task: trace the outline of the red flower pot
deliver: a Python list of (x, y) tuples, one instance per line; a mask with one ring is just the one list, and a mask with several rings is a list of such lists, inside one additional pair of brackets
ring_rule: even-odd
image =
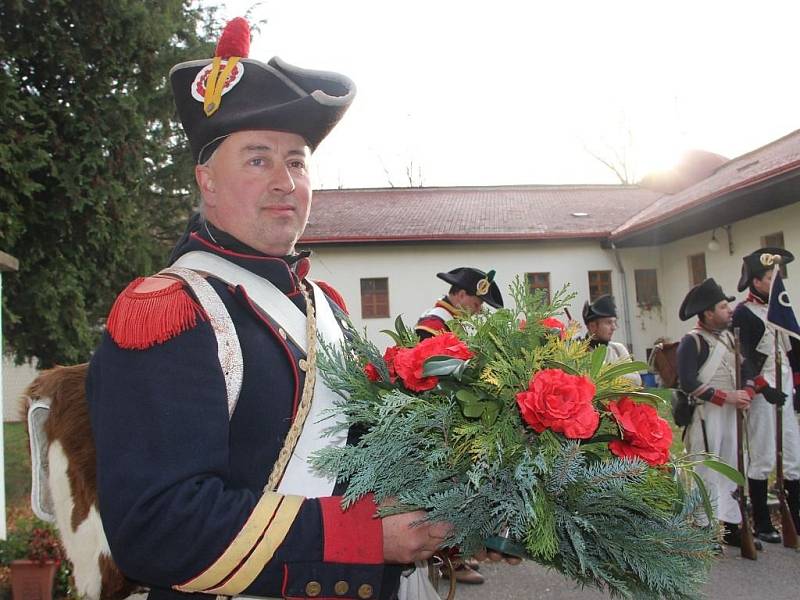
[(54, 561), (39, 562), (28, 560), (13, 560), (10, 565), (10, 572), (13, 600), (52, 600), (54, 578), (59, 564)]

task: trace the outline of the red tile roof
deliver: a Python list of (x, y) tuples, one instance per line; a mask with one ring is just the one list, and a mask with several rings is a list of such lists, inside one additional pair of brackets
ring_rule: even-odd
[[(646, 231), (656, 231), (669, 224), (681, 232), (681, 219), (693, 219), (693, 210), (713, 201), (723, 200), (726, 194), (745, 189), (791, 171), (800, 171), (800, 129), (765, 146), (720, 165), (704, 179), (674, 194), (665, 194), (633, 185), (553, 185), (325, 190), (315, 192), (310, 221), (300, 242), (309, 244), (328, 243), (446, 240), (561, 239), (580, 238), (611, 239), (621, 241)], [(588, 213), (588, 217), (575, 217), (572, 213)]]
[(664, 195), (648, 207), (624, 221), (612, 232), (612, 239), (619, 239), (631, 234), (657, 226), (669, 218), (677, 218), (683, 213), (734, 191), (743, 189), (789, 171), (800, 169), (800, 129), (773, 142), (725, 163), (708, 177), (686, 189), (673, 195)]
[[(476, 240), (587, 238), (607, 238), (618, 225), (652, 204), (661, 194), (635, 186), (623, 185), (530, 185), (526, 186), (359, 189), (347, 190), (323, 190), (315, 192), (311, 215), (301, 243), (377, 242), (411, 240)], [(589, 213), (587, 217), (576, 217), (571, 213)]]

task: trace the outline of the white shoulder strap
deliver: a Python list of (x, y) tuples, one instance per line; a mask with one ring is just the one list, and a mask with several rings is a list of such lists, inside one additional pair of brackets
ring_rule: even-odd
[(443, 308), (438, 306), (435, 306), (429, 310), (424, 313), (421, 318), (425, 318), (427, 317), (434, 316), (439, 318), (446, 323), (446, 322), (451, 321), (454, 317), (450, 312)]
[[(327, 387), (323, 377), (318, 376), (315, 380), (312, 405), (290, 460), (277, 491), (284, 494), (295, 494), (310, 497), (330, 496), (336, 480), (320, 474), (312, 469), (309, 461), (312, 454), (325, 447), (341, 447), (346, 444), (347, 430), (340, 427), (336, 433), (329, 432), (337, 423), (331, 416), (339, 397), (337, 393)], [(256, 305), (273, 319), (302, 351), (308, 355), (308, 346), (306, 338), (306, 315), (282, 292), (270, 282), (216, 255), (200, 251), (187, 253), (172, 265), (207, 273), (231, 285), (241, 285)], [(329, 345), (337, 347), (344, 341), (342, 332), (322, 290), (312, 283), (318, 335)]]
[(703, 332), (699, 331), (697, 333), (706, 340), (710, 348), (710, 355), (700, 369), (698, 373), (698, 380), (703, 384), (707, 384), (711, 379), (721, 364), (727, 349), (726, 345), (720, 340), (715, 339), (711, 336), (704, 335)]
[(200, 251), (194, 251), (182, 255), (173, 265), (212, 275), (231, 285), (241, 285), (255, 303), (283, 328), (294, 344), (307, 354), (305, 316), (292, 301), (271, 282), (217, 255)]
[(232, 319), (220, 297), (206, 279), (193, 270), (176, 266), (171, 266), (160, 273), (175, 275), (187, 283), (190, 287), (208, 316), (217, 340), (218, 356), (226, 384), (229, 418), (233, 415), (241, 389), (243, 377), (243, 360), (241, 348)]

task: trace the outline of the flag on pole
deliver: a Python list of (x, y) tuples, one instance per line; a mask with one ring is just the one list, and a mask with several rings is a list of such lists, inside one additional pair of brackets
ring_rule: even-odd
[(767, 318), (767, 323), (773, 327), (782, 331), (800, 340), (800, 326), (795, 315), (791, 301), (783, 283), (780, 273), (779, 265), (776, 263), (770, 290)]

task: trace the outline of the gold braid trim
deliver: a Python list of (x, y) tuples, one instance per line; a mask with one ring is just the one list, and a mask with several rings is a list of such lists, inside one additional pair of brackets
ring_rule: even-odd
[(306, 362), (306, 375), (301, 398), (295, 419), (289, 431), (264, 489), (265, 493), (276, 490), (285, 472), (303, 428), (311, 407), (315, 387), (316, 373), (317, 330), (315, 315), (315, 308), (305, 285), (301, 280), (300, 287), (306, 302), (306, 309), (307, 325), (306, 329), (308, 350)]
[(285, 538), (305, 499), (301, 496), (281, 495), (275, 493), (288, 465), (310, 410), (313, 398), (316, 376), (317, 330), (314, 305), (306, 285), (301, 280), (300, 289), (306, 301), (306, 328), (307, 342), (306, 375), (301, 398), (296, 415), (264, 488), (264, 495), (243, 529), (232, 544), (214, 564), (203, 573), (189, 582), (172, 588), (184, 591), (202, 591), (208, 594), (216, 594), (219, 600), (238, 594), (249, 586), (272, 558), (275, 552)]

